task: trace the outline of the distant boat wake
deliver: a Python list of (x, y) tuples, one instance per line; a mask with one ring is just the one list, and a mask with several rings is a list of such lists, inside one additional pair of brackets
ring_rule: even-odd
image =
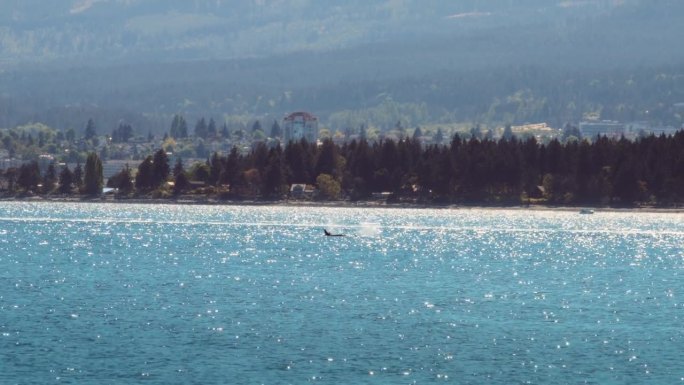
[[(350, 235), (354, 235), (364, 237), (380, 237), (381, 233), (380, 225), (376, 223), (362, 223), (357, 226), (352, 226), (359, 229)], [(331, 232), (324, 228), (324, 232), (325, 236), (332, 236), (334, 237), (345, 236), (349, 235), (341, 232)]]
[(358, 233), (360, 236), (369, 237), (376, 237), (381, 235), (381, 232), (380, 225), (376, 223), (361, 223), (359, 228)]

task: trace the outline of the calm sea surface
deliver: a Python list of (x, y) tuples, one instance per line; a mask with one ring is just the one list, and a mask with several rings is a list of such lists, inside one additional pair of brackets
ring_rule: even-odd
[[(667, 384), (684, 383), (684, 214), (543, 212), (516, 210), (485, 210), (373, 209), (40, 203), (0, 203), (0, 384), (100, 383), (209, 384)], [(347, 237), (324, 237), (322, 228), (344, 233)]]

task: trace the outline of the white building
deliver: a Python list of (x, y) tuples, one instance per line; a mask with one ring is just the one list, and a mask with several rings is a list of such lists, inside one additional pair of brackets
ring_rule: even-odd
[(582, 137), (587, 138), (592, 140), (598, 136), (598, 135), (616, 138), (626, 133), (625, 130), (624, 124), (616, 121), (603, 120), (601, 121), (584, 121), (579, 123), (579, 129), (582, 135)]

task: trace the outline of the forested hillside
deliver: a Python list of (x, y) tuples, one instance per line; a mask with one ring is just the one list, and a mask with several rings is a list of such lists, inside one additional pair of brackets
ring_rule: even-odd
[(205, 116), (221, 121), (272, 120), (294, 110), (310, 110), (332, 129), (358, 128), (360, 124), (389, 127), (401, 120), (405, 126), (452, 123), (495, 125), (544, 121), (557, 126), (577, 121), (587, 114), (607, 119), (647, 120), (655, 124), (682, 125), (682, 117), (675, 104), (684, 102), (682, 83), (684, 52), (678, 48), (684, 16), (684, 3), (676, 0), (496, 1), (463, 0), (459, 2), (391, 0), (354, 1), (272, 0), (236, 1), (127, 0), (11, 0), (0, 2), (0, 128), (38, 121), (62, 130), (73, 128), (80, 132), (91, 117), (109, 131), (124, 119), (141, 132), (165, 133), (173, 115), (179, 113), (192, 120)]
[[(495, 1), (463, 0), (448, 2), (436, 0), (411, 1), (399, 0), (333, 0), (324, 2), (312, 0), (193, 0), (58, 0), (46, 2), (41, 0), (5, 0), (0, 5), (0, 36), (1, 58), (10, 62), (64, 60), (74, 63), (81, 61), (100, 63), (107, 61), (131, 62), (185, 59), (246, 57), (255, 55), (266, 56), (296, 51), (315, 50), (333, 50), (363, 44), (402, 40), (411, 37), (421, 39), (502, 27), (524, 27), (535, 25), (573, 31), (571, 23), (605, 17), (618, 12), (637, 12), (641, 21), (651, 13), (661, 13), (662, 2), (671, 8), (677, 1), (660, 1), (656, 3), (640, 0), (547, 1), (540, 0)], [(630, 21), (628, 15), (619, 15), (617, 21)]]

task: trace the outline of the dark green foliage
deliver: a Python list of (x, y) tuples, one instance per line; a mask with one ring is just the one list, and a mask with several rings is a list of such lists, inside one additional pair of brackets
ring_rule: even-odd
[(138, 171), (135, 178), (135, 188), (140, 191), (148, 191), (156, 189), (166, 181), (169, 175), (170, 169), (166, 152), (162, 149), (160, 149), (152, 155), (148, 156), (142, 161), (138, 167)]
[(75, 132), (73, 128), (70, 128), (66, 130), (65, 134), (65, 138), (69, 143), (73, 143), (75, 140), (76, 136)]
[(434, 136), (433, 141), (438, 144), (442, 144), (442, 143), (444, 139), (444, 134), (441, 128), (438, 128), (438, 129), (435, 135)]
[(80, 163), (77, 163), (77, 164), (73, 172), (73, 177), (72, 181), (75, 187), (79, 188), (82, 186), (83, 182), (83, 170)]
[(152, 187), (157, 187), (166, 181), (169, 175), (170, 169), (168, 161), (168, 157), (164, 149), (160, 149), (156, 151), (153, 157), (153, 162)]
[(196, 156), (200, 158), (205, 158), (209, 156), (209, 153), (203, 140), (199, 140), (199, 142), (196, 147), (195, 152), (196, 152)]
[(106, 162), (106, 161), (109, 157), (109, 149), (107, 146), (103, 146), (100, 152), (99, 156), (101, 160)]
[(210, 174), (207, 182), (211, 185), (216, 185), (219, 180), (222, 168), (222, 164), (220, 159), (217, 153), (214, 153), (209, 162)]
[(175, 175), (173, 192), (176, 196), (177, 195), (183, 192), (189, 188), (190, 186), (189, 180), (187, 178), (184, 172), (182, 172), (176, 175)]
[(207, 183), (209, 182), (210, 175), (211, 173), (209, 167), (206, 163), (202, 162), (202, 163), (198, 162), (192, 165), (190, 172), (193, 181), (199, 181)]
[(262, 194), (266, 197), (279, 198), (283, 191), (283, 187), (285, 184), (285, 178), (283, 170), (283, 161), (282, 163), (283, 154), (282, 150), (279, 146), (269, 151), (268, 162), (265, 168), (262, 189), (261, 188)]
[(89, 195), (96, 195), (102, 193), (103, 181), (103, 171), (102, 162), (96, 153), (89, 153), (84, 168), (83, 189), (83, 193)]
[(13, 193), (15, 192), (16, 182), (18, 176), (18, 172), (17, 168), (13, 167), (11, 167), (3, 171), (5, 172), (1, 174), (4, 179), (6, 183), (7, 189), (8, 192)]
[(184, 173), (184, 170), (182, 158), (178, 157), (175, 164), (174, 163), (174, 167), (172, 171), (172, 176), (173, 174), (174, 178), (178, 176), (179, 174)]
[(482, 132), (480, 126), (478, 125), (479, 126), (472, 127), (470, 131), (471, 138), (476, 139), (482, 139)]
[(576, 140), (581, 138), (582, 136), (580, 131), (578, 127), (568, 124), (566, 124), (563, 130), (562, 140), (564, 141), (564, 142), (573, 138)]
[(262, 131), (262, 127), (260, 122), (261, 121), (257, 120), (253, 123), (252, 127), (252, 131), (253, 133), (257, 131)]
[(10, 136), (4, 136), (2, 139), (2, 141), (3, 147), (9, 151), (10, 149), (14, 147), (14, 141), (12, 137)]
[(187, 138), (188, 134), (187, 123), (182, 115), (175, 115), (173, 119), (169, 133), (170, 136), (174, 138)]
[(217, 130), (216, 123), (212, 117), (209, 121), (207, 128), (207, 137), (209, 138), (213, 138), (217, 137)]
[(133, 135), (133, 127), (129, 124), (124, 122), (120, 122), (118, 127), (113, 130), (111, 139), (113, 143), (124, 143), (128, 142)]
[(126, 194), (132, 191), (134, 186), (132, 179), (132, 172), (127, 164), (121, 171), (109, 178), (107, 185), (109, 187), (118, 189), (122, 193)]
[(323, 143), (318, 152), (318, 156), (316, 162), (315, 171), (316, 175), (325, 174), (333, 175), (336, 174), (336, 168), (337, 148), (334, 143), (329, 139), (325, 139)]
[(139, 165), (135, 179), (135, 188), (140, 191), (148, 191), (155, 187), (154, 182), (153, 157), (150, 155), (145, 158)]
[(253, 167), (259, 170), (263, 170), (266, 166), (268, 162), (268, 148), (263, 142), (259, 142), (254, 147), (249, 156), (249, 162)]
[(231, 151), (227, 157), (220, 159), (222, 166), (219, 176), (219, 184), (227, 184), (233, 186), (237, 185), (239, 181), (241, 165), (243, 161), (242, 157), (240, 156), (236, 147), (233, 147)]
[(200, 118), (197, 122), (195, 126), (195, 136), (199, 138), (206, 139), (208, 135), (209, 130), (206, 122), (204, 118)]
[(33, 161), (28, 163), (23, 164), (19, 167), (18, 174), (16, 182), (18, 186), (26, 192), (31, 191), (36, 192), (38, 184), (41, 182), (40, 170), (37, 162)]
[(504, 128), (504, 133), (503, 131), (502, 138), (505, 140), (510, 140), (513, 138), (513, 134), (511, 125), (510, 124), (506, 124)]
[(54, 162), (51, 162), (48, 166), (43, 177), (43, 181), (42, 182), (43, 186), (42, 191), (44, 193), (50, 193), (54, 188), (57, 181), (57, 175), (55, 167)]
[[(684, 204), (684, 130), (672, 136), (647, 136), (635, 141), (598, 137), (595, 141), (575, 140), (563, 142), (555, 139), (542, 145), (533, 137), (520, 141), (514, 136), (502, 140), (478, 139), (469, 135), (465, 139), (455, 135), (447, 145), (425, 145), (408, 137), (398, 141), (384, 140), (370, 144), (365, 140), (354, 140), (340, 146), (327, 139), (320, 146), (304, 141), (292, 142), (283, 148), (258, 142), (248, 154), (242, 154), (235, 146), (227, 156), (215, 153), (205, 162), (196, 163), (187, 175), (179, 159), (174, 167), (175, 195), (189, 189), (188, 179), (203, 181), (216, 186), (229, 185), (231, 197), (281, 199), (287, 185), (324, 183), (325, 198), (369, 199), (375, 192), (388, 192), (395, 200), (474, 204), (518, 204), (524, 202), (570, 205), (599, 205), (632, 206), (642, 204), (668, 206)], [(139, 164), (134, 189), (143, 192), (156, 189), (169, 178), (168, 158), (162, 149)], [(35, 191), (41, 180), (37, 162), (23, 164), (16, 172), (16, 183), (24, 191)], [(101, 180), (101, 165), (96, 154), (90, 153), (86, 165), (86, 186), (92, 186), (94, 181)], [(72, 184), (79, 187), (81, 170), (78, 164), (72, 175), (65, 167), (60, 175), (60, 192), (69, 193)], [(8, 180), (11, 169), (2, 174)], [(117, 181), (118, 175), (110, 183), (121, 185)], [(100, 191), (86, 187), (83, 191)], [(52, 178), (49, 171), (44, 179)]]
[(64, 166), (61, 171), (59, 175), (59, 192), (63, 194), (70, 194), (73, 186), (73, 175), (67, 166)]
[(281, 138), (282, 136), (282, 130), (277, 120), (274, 120), (273, 124), (271, 128), (270, 137), (273, 138)]
[(221, 137), (225, 139), (228, 139), (230, 136), (230, 132), (226, 124), (224, 123), (221, 130)]
[(305, 140), (302, 140), (298, 142), (292, 142), (286, 146), (284, 154), (285, 156), (285, 166), (291, 183), (314, 183), (316, 175), (314, 175), (313, 162), (315, 154), (315, 148)]
[(413, 137), (412, 135), (413, 140), (420, 140), (420, 139), (423, 135), (422, 131), (420, 127), (416, 127), (415, 131), (414, 129)]
[(91, 140), (96, 137), (97, 133), (96, 132), (96, 127), (94, 122), (93, 119), (89, 119), (86, 125), (84, 136), (85, 140)]

